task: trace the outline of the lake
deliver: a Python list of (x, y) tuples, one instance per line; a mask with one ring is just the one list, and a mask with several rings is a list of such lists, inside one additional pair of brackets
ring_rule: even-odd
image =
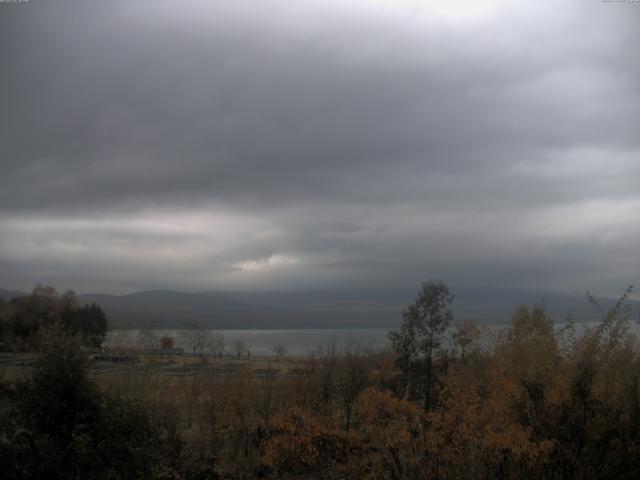
[[(386, 335), (389, 329), (309, 329), (297, 330), (218, 330), (214, 332), (222, 332), (225, 339), (227, 352), (232, 353), (234, 341), (242, 341), (250, 351), (252, 355), (273, 355), (273, 346), (284, 346), (290, 355), (308, 355), (322, 348), (334, 346), (340, 350), (348, 346), (357, 346), (363, 348), (382, 349), (388, 344)], [(139, 333), (139, 330), (116, 330), (109, 332), (104, 346), (118, 346), (131, 347), (136, 346)], [(168, 336), (174, 338), (175, 346), (190, 351), (183, 339), (183, 330), (155, 330), (155, 336)]]
[[(209, 332), (222, 332), (224, 336), (226, 345), (226, 352), (233, 353), (233, 343), (241, 340), (253, 355), (273, 355), (273, 347), (278, 346), (284, 346), (290, 355), (309, 355), (323, 348), (334, 346), (340, 351), (349, 346), (379, 350), (386, 348), (389, 344), (387, 336), (389, 329), (379, 328), (369, 329), (300, 329), (278, 330), (218, 330)], [(113, 347), (119, 346), (126, 347), (138, 346), (139, 330), (114, 330), (109, 332), (104, 346)], [(186, 353), (190, 349), (185, 343), (183, 337), (183, 330), (154, 330), (156, 337), (167, 336), (174, 338), (175, 346), (184, 348)], [(585, 328), (595, 326), (597, 323), (576, 323), (576, 329), (579, 335)], [(630, 330), (640, 338), (640, 326), (635, 322), (630, 322)], [(499, 331), (503, 326), (488, 326), (489, 334)], [(565, 324), (558, 321), (556, 328), (562, 328)]]

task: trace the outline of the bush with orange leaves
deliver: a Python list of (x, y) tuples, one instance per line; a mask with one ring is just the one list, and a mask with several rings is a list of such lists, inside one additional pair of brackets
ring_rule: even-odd
[(420, 440), (423, 436), (425, 424), (425, 416), (423, 408), (413, 402), (398, 398), (389, 391), (382, 391), (370, 386), (361, 393), (358, 402), (358, 429), (350, 435), (351, 447), (349, 462), (343, 467), (343, 472), (348, 478), (361, 479), (390, 479), (421, 478), (423, 469), (421, 463), (424, 453)]
[(269, 421), (270, 434), (264, 445), (264, 453), (261, 462), (271, 471), (273, 478), (282, 478), (286, 475), (299, 476), (303, 478), (326, 478), (329, 472), (335, 470), (336, 465), (344, 463), (347, 450), (347, 435), (330, 419), (320, 417), (308, 410), (298, 407), (294, 407), (273, 416)]
[(450, 372), (443, 381), (444, 388), (440, 407), (427, 414), (429, 427), (425, 435), (425, 450), (431, 459), (426, 464), (427, 476), (433, 478), (454, 479), (492, 478), (496, 476), (506, 476), (506, 478), (521, 478), (538, 469), (547, 459), (554, 446), (554, 442), (546, 439), (537, 439), (529, 426), (519, 423), (512, 410), (514, 399), (509, 397), (511, 391), (516, 392), (501, 378), (494, 379), (488, 398), (481, 398), (475, 386), (462, 383), (454, 372)]

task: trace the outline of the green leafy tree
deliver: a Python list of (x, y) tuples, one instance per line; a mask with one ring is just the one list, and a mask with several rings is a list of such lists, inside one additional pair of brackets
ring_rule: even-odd
[(62, 447), (66, 447), (71, 440), (75, 427), (85, 424), (96, 419), (99, 402), (98, 390), (87, 372), (88, 364), (87, 354), (82, 350), (80, 339), (75, 335), (70, 335), (57, 324), (43, 329), (40, 333), (42, 350), (25, 391), (24, 406), (32, 421), (32, 427), (39, 432), (45, 434)]
[[(180, 456), (181, 442), (175, 436), (171, 419), (164, 418), (161, 412), (152, 412), (144, 403), (101, 393), (88, 371), (88, 359), (79, 335), (70, 335), (67, 329), (59, 325), (43, 328), (40, 333), (42, 350), (30, 380), (20, 388), (21, 392), (16, 402), (29, 438), (33, 439), (35, 454), (42, 463), (26, 470), (29, 478), (80, 479), (146, 479), (175, 478), (175, 460)], [(7, 475), (8, 479), (21, 478), (20, 465), (14, 465)], [(1, 433), (5, 425), (0, 425)]]
[(444, 335), (453, 318), (453, 314), (450, 308), (454, 298), (446, 284), (441, 281), (430, 281), (422, 283), (421, 289), (412, 304), (407, 307), (403, 313), (403, 322), (400, 329), (389, 332), (389, 338), (398, 357), (396, 362), (402, 371), (405, 382), (410, 394), (414, 399), (422, 401), (425, 409), (431, 408), (434, 398), (434, 386), (435, 382), (434, 359), (437, 350), (441, 347)]
[(104, 312), (101, 307), (93, 303), (92, 303), (80, 309), (80, 331), (84, 337), (90, 339), (93, 346), (96, 347), (100, 347), (106, 336), (108, 325), (106, 314)]

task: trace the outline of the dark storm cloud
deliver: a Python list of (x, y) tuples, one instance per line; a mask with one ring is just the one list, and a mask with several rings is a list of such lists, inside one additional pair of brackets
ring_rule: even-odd
[(421, 278), (435, 275), (455, 281), (571, 289), (589, 287), (615, 290), (632, 280), (635, 266), (630, 248), (640, 235), (635, 209), (640, 203), (637, 186), (640, 175), (640, 62), (638, 51), (640, 8), (596, 2), (494, 2), (493, 11), (474, 18), (443, 18), (424, 2), (122, 2), (32, 2), (0, 7), (0, 53), (4, 69), (0, 79), (0, 150), (3, 174), (0, 180), (0, 281), (13, 288), (40, 280), (106, 289), (230, 286), (412, 285)]

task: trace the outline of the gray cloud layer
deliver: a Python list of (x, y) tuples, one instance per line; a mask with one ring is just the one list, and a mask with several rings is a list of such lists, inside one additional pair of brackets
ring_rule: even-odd
[[(503, 285), (575, 291), (587, 288), (616, 291), (638, 277), (640, 147), (640, 10), (635, 3), (488, 1), (312, 1), (138, 1), (84, 2), (31, 0), (28, 4), (0, 4), (0, 163), (0, 285), (25, 288), (39, 280), (86, 290), (123, 291), (155, 287), (206, 288), (408, 287), (425, 278), (442, 277), (453, 283)], [(431, 8), (435, 5), (489, 6), (476, 16), (460, 17)]]

